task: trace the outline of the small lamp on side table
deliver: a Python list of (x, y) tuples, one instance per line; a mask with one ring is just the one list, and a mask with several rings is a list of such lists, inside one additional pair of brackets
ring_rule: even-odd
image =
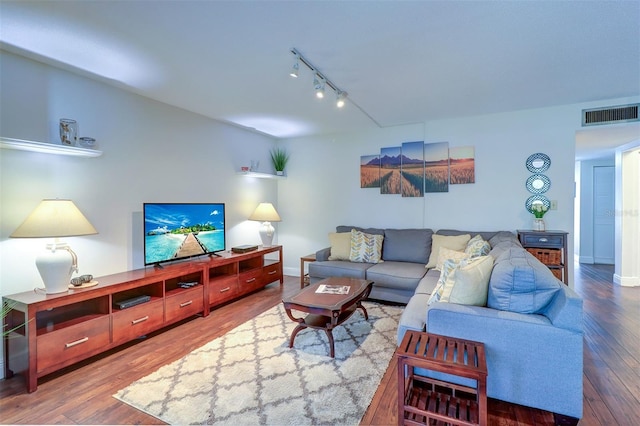
[(274, 207), (271, 203), (260, 203), (258, 206), (249, 218), (249, 220), (258, 221), (262, 221), (263, 223), (259, 232), (264, 247), (270, 247), (272, 244), (273, 237), (275, 233), (275, 229), (271, 224), (271, 222), (278, 222), (282, 220)]
[(16, 238), (54, 238), (54, 242), (46, 245), (46, 251), (40, 254), (36, 259), (36, 265), (44, 283), (47, 294), (61, 293), (67, 291), (72, 273), (77, 270), (77, 256), (67, 244), (59, 241), (59, 237), (79, 236), (97, 234), (96, 230), (71, 200), (57, 199), (44, 199), (27, 218), (10, 236)]

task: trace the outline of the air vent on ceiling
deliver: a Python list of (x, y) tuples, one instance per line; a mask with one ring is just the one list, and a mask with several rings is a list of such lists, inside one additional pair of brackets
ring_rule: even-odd
[(639, 121), (638, 112), (638, 108), (640, 104), (631, 104), (629, 105), (625, 105), (610, 107), (590, 109), (582, 110), (582, 126), (600, 125), (605, 124)]

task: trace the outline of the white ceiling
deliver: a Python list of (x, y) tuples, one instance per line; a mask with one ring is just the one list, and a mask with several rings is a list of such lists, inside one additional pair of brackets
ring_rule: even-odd
[[(232, 123), (278, 137), (292, 137), (416, 123), (434, 119), (499, 112), (640, 95), (640, 1), (169, 1), (1, 1), (0, 6), (0, 47), (122, 87), (139, 94), (219, 120)], [(294, 61), (290, 48), (295, 47), (351, 99), (343, 110), (336, 109), (333, 92), (321, 101), (313, 97), (311, 71), (301, 65), (300, 79), (292, 79), (288, 74)]]

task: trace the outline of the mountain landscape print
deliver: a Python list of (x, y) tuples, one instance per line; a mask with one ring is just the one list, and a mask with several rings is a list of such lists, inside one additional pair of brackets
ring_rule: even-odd
[(387, 147), (385, 148), (381, 148), (380, 159), (380, 190), (381, 194), (401, 194), (401, 147)]
[(424, 154), (424, 141), (406, 142), (402, 144), (401, 151), (401, 192), (403, 197), (422, 197), (424, 194), (424, 187), (425, 183), (424, 174), (425, 169)]
[(376, 154), (377, 155), (369, 155), (361, 156), (360, 167), (360, 178), (361, 188), (380, 188), (380, 155)]

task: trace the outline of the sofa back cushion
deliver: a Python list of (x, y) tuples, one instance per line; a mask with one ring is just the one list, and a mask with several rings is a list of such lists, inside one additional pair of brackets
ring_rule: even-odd
[(390, 261), (410, 262), (417, 263), (426, 264), (430, 256), (433, 231), (430, 229), (387, 229), (384, 231), (383, 260)]
[(363, 232), (369, 234), (376, 235), (380, 235), (384, 236), (385, 232), (385, 230), (384, 229), (374, 228), (364, 228), (353, 226), (345, 226), (341, 225), (336, 227), (336, 232), (341, 233), (350, 233), (352, 229)]
[(449, 236), (456, 236), (460, 235), (469, 234), (472, 236), (480, 235), (484, 240), (488, 241), (497, 234), (500, 232), (485, 231), (487, 232), (465, 231), (449, 229), (440, 229), (434, 233), (438, 235)]
[(546, 307), (559, 290), (562, 284), (545, 265), (521, 247), (513, 247), (504, 251), (496, 260), (489, 283), (487, 306), (494, 309), (529, 314), (544, 313)]

